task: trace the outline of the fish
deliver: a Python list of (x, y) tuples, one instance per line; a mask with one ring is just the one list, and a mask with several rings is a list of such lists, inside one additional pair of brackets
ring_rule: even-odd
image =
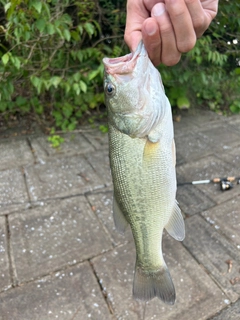
[(124, 56), (115, 58), (103, 58), (105, 72), (104, 81), (105, 103), (107, 108), (109, 133), (109, 149), (110, 165), (113, 183), (113, 217), (116, 229), (123, 234), (130, 224), (136, 249), (136, 261), (133, 285), (133, 299), (148, 301), (157, 297), (167, 304), (175, 304), (176, 295), (174, 285), (169, 271), (163, 257), (162, 248), (162, 237), (164, 228), (175, 240), (182, 241), (185, 236), (184, 220), (176, 198), (176, 156), (171, 106), (165, 92), (160, 73), (151, 62), (142, 40), (135, 51)]

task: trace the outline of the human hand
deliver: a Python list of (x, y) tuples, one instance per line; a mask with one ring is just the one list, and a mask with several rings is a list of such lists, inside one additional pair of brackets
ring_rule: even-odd
[(218, 0), (127, 0), (127, 14), (125, 34), (124, 36), (125, 42), (133, 52), (142, 38), (149, 56), (155, 66), (162, 63), (168, 66), (174, 65), (178, 63), (181, 57), (181, 53), (190, 51), (195, 45), (196, 39), (202, 35), (216, 15), (218, 7)]

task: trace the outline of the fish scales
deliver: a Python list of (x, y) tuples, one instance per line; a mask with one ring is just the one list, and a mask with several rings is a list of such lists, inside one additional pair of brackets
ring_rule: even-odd
[(147, 301), (157, 296), (166, 303), (171, 304), (175, 303), (175, 290), (167, 267), (162, 254), (162, 235), (164, 228), (177, 240), (184, 240), (184, 222), (179, 208), (175, 199), (176, 193), (175, 150), (171, 110), (168, 100), (165, 95), (160, 75), (148, 58), (144, 45), (140, 43), (135, 53), (115, 59), (104, 58), (104, 62), (106, 73), (104, 83), (109, 125), (109, 143), (110, 163), (114, 188), (113, 214), (116, 227), (120, 232), (124, 232), (128, 224), (131, 228), (136, 248), (136, 263), (133, 290), (133, 297)]

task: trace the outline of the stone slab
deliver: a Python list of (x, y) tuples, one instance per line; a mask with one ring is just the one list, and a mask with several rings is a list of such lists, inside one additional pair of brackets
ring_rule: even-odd
[(236, 248), (240, 250), (240, 197), (240, 193), (239, 196), (215, 207), (203, 212), (202, 216), (220, 232), (231, 242), (234, 244)]
[(15, 211), (20, 209), (28, 207), (29, 200), (22, 170), (18, 168), (10, 169), (11, 170), (0, 171), (0, 215), (7, 214)]
[(83, 156), (75, 156), (73, 157), (69, 157), (52, 159), (43, 164), (37, 164), (33, 166), (26, 167), (25, 170), (29, 194), (32, 201), (51, 198), (65, 197), (85, 193), (85, 192), (104, 187), (104, 183)]
[(64, 138), (64, 142), (60, 146), (59, 148), (53, 148), (48, 140), (48, 136), (43, 136), (30, 139), (32, 147), (39, 162), (43, 163), (47, 161), (48, 157), (52, 157), (71, 156), (82, 154), (93, 151), (94, 149), (87, 139), (80, 133), (66, 133), (61, 135), (61, 137)]
[(226, 149), (224, 152), (217, 154), (218, 157), (223, 160), (231, 166), (235, 167), (235, 176), (236, 174), (239, 178), (240, 176), (240, 145), (237, 145), (237, 146), (230, 148)]
[[(212, 179), (216, 177), (236, 176), (236, 170), (234, 167), (230, 167), (229, 164), (220, 159), (216, 155), (212, 155), (201, 159), (187, 163), (177, 167), (177, 175), (183, 179), (178, 178), (178, 183), (183, 182), (197, 180), (205, 180)], [(239, 192), (238, 187), (224, 192), (220, 190), (220, 185), (211, 183), (209, 184), (200, 184), (195, 186), (200, 190), (209, 198), (213, 201), (217, 203), (221, 203), (237, 196)]]
[(95, 151), (94, 153), (88, 153), (86, 156), (86, 157), (88, 161), (101, 178), (105, 185), (108, 186), (112, 186), (112, 178), (111, 174), (109, 158), (109, 154), (108, 150), (103, 150), (99, 151)]
[(230, 243), (222, 235), (217, 232), (217, 229), (212, 226), (199, 216), (194, 216), (185, 220), (186, 232), (186, 237), (183, 243), (191, 253), (215, 280), (225, 293), (230, 301), (236, 301), (240, 295), (240, 281), (235, 283), (235, 279), (240, 278), (240, 273), (239, 269), (240, 263), (240, 251)]
[(4, 320), (17, 320), (21, 319), (28, 320), (38, 319), (41, 320), (56, 319), (67, 320), (72, 319), (76, 320), (91, 319), (95, 320), (100, 319), (108, 320), (112, 319), (106, 303), (100, 290), (98, 284), (89, 264), (87, 262), (74, 267), (54, 273), (51, 275), (21, 286), (0, 294), (0, 318)]
[(204, 126), (211, 126), (217, 123), (224, 121), (224, 117), (221, 116), (213, 112), (195, 109), (193, 109), (181, 113), (181, 118), (180, 122), (174, 122), (174, 126), (175, 136), (180, 135), (184, 135), (187, 133), (191, 134), (200, 130), (198, 129)]
[(209, 128), (204, 128), (202, 131), (200, 128), (199, 134), (209, 139), (210, 145), (211, 146), (220, 150), (225, 150), (237, 144), (239, 144), (240, 135), (233, 131), (229, 129), (227, 125), (223, 122), (221, 124), (217, 123)]
[(210, 208), (214, 206), (215, 202), (213, 201), (205, 194), (200, 190), (193, 185), (181, 185), (183, 186), (178, 186), (177, 190), (177, 194), (176, 197), (183, 212), (187, 215), (193, 215), (202, 211)]
[(11, 287), (12, 283), (11, 284), (10, 270), (8, 254), (7, 232), (6, 223), (6, 217), (0, 217), (0, 292), (5, 290)]
[(0, 146), (0, 170), (4, 170), (13, 168), (21, 166), (28, 164), (32, 164), (34, 162), (34, 158), (30, 148), (26, 140), (22, 140), (5, 140), (1, 141)]
[(84, 196), (77, 197), (56, 201), (28, 210), (23, 213), (16, 213), (9, 216), (9, 226), (11, 234), (11, 250), (14, 272), (17, 283), (22, 283), (47, 274), (68, 265), (74, 264), (90, 258), (112, 248), (111, 241), (103, 229), (101, 224), (92, 211)]
[(191, 133), (193, 134), (188, 134), (177, 136), (178, 135), (175, 136), (176, 150), (176, 155), (177, 159), (180, 158), (184, 159), (185, 162), (189, 162), (190, 160), (197, 159), (204, 157), (208, 155), (212, 154), (213, 150), (212, 146), (209, 144), (209, 140), (207, 137), (199, 135), (198, 133)]
[(108, 149), (108, 133), (103, 133), (98, 129), (94, 129), (92, 130), (83, 130), (83, 134), (88, 141), (93, 145), (96, 150), (99, 150)]
[(235, 132), (240, 133), (240, 116), (238, 115), (233, 115), (235, 116), (231, 116), (227, 118), (226, 119), (226, 125), (228, 125), (230, 130), (234, 130)]
[(115, 246), (125, 242), (128, 241), (132, 241), (133, 239), (130, 227), (128, 227), (124, 235), (121, 235), (116, 229), (114, 224), (112, 212), (113, 198), (113, 192), (107, 192), (105, 193), (101, 193), (88, 195), (87, 198), (93, 210), (103, 224), (106, 229), (112, 240), (112, 242)]
[[(180, 243), (166, 236), (163, 243), (163, 251), (176, 288), (177, 300), (176, 304), (173, 306), (164, 305), (159, 299), (154, 299), (146, 304), (145, 316), (144, 320), (157, 319), (162, 319), (164, 314), (164, 320), (177, 320), (181, 319), (188, 320), (203, 320), (213, 315), (225, 306), (224, 300), (226, 297), (218, 287), (197, 263)], [(144, 303), (132, 299), (132, 291), (133, 273), (135, 261), (135, 251), (132, 242), (121, 246), (92, 260), (93, 266), (95, 270), (106, 295), (109, 303), (117, 319), (130, 319), (132, 320), (143, 319), (144, 307)]]
[(237, 301), (237, 302), (223, 310), (221, 313), (210, 319), (213, 320), (239, 320), (240, 318), (240, 300)]

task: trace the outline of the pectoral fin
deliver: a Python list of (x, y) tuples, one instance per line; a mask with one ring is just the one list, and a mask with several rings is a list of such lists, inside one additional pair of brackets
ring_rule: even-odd
[(121, 210), (114, 196), (113, 199), (113, 217), (116, 229), (121, 233), (123, 234), (125, 231), (127, 227), (128, 223)]
[(179, 241), (181, 241), (184, 239), (185, 235), (185, 230), (184, 221), (182, 216), (181, 211), (178, 205), (178, 203), (176, 200), (173, 210), (172, 214), (165, 228), (170, 235), (175, 239)]

